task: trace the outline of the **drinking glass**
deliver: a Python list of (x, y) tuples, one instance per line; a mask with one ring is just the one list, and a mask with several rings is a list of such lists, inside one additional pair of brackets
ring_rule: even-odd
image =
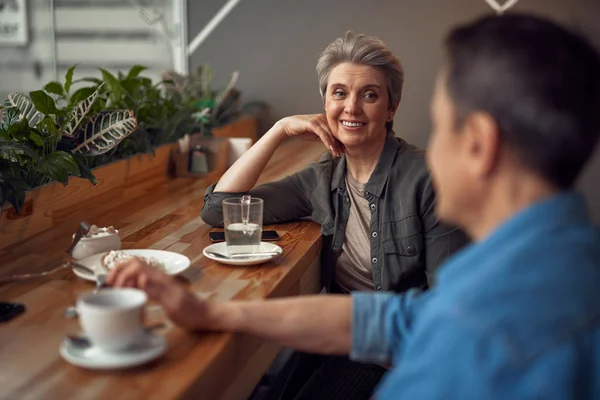
[(237, 198), (229, 198), (224, 200), (222, 205), (223, 211), (225, 235), (227, 250), (230, 254), (251, 253), (255, 253), (260, 251), (263, 217), (263, 201), (262, 199), (247, 195)]

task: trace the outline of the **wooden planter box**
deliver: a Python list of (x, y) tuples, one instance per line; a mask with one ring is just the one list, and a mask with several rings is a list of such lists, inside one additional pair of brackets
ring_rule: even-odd
[[(75, 230), (80, 221), (90, 218), (86, 210), (92, 207), (96, 210), (113, 206), (117, 202), (122, 202), (151, 193), (152, 187), (176, 176), (193, 177), (195, 175), (186, 173), (188, 155), (180, 153), (178, 143), (161, 145), (155, 149), (155, 154), (143, 154), (101, 166), (93, 170), (98, 183), (94, 186), (86, 179), (71, 177), (68, 184), (52, 183), (35, 189), (28, 192), (23, 206), (18, 214), (12, 206), (5, 206), (0, 215), (0, 251), (6, 248), (60, 224), (72, 224)], [(216, 137), (257, 137), (256, 118), (243, 118), (213, 132)], [(227, 167), (228, 147), (214, 143), (228, 143), (227, 139), (217, 139), (208, 144), (217, 150), (217, 163), (212, 172), (201, 176), (205, 178), (217, 180)], [(201, 139), (210, 142), (210, 137)]]
[(257, 118), (249, 116), (245, 116), (219, 128), (214, 128), (212, 132), (214, 137), (235, 138), (251, 138), (253, 145), (258, 139), (258, 122)]
[(169, 144), (157, 147), (154, 155), (150, 154), (137, 155), (125, 160), (121, 160), (95, 168), (93, 172), (98, 182), (94, 186), (89, 180), (75, 177), (71, 177), (67, 186), (54, 182), (30, 191), (26, 194), (25, 202), (18, 214), (12, 206), (5, 207), (0, 216), (0, 250), (49, 229), (54, 225), (70, 222), (76, 220), (75, 227), (82, 220), (86, 219), (86, 209), (100, 205), (132, 198), (145, 194), (150, 187), (167, 179), (167, 169), (171, 152), (177, 148), (177, 144)]

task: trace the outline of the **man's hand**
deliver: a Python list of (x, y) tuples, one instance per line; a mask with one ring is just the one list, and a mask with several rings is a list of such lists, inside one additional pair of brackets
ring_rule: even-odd
[(275, 341), (282, 345), (303, 351), (327, 354), (349, 354), (351, 346), (351, 334), (352, 300), (350, 296), (342, 295), (324, 296), (320, 295), (262, 301), (235, 301), (215, 302), (203, 301), (185, 288), (172, 277), (138, 259), (134, 259), (121, 264), (110, 273), (107, 279), (108, 284), (118, 287), (129, 287), (142, 289), (148, 294), (149, 298), (161, 304), (169, 318), (178, 325), (189, 330), (204, 330), (249, 333), (265, 339)]
[(135, 258), (122, 263), (116, 268), (112, 270), (107, 279), (107, 284), (117, 287), (126, 287), (137, 288), (145, 291), (150, 299), (159, 303), (173, 322), (182, 327), (189, 330), (210, 330), (209, 312), (210, 304), (200, 299), (179, 283), (171, 276)]

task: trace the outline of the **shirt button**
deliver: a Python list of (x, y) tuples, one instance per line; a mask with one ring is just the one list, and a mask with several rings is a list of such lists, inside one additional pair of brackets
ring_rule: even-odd
[(379, 285), (377, 285), (376, 288), (376, 290), (381, 290), (381, 286)]
[(415, 252), (416, 252), (414, 247), (409, 245), (406, 249), (407, 253), (413, 255), (411, 254), (415, 254)]
[(376, 206), (375, 204), (370, 204), (371, 211), (372, 210), (374, 210)]
[(375, 257), (372, 258), (372, 263), (377, 263), (378, 259)]
[(372, 237), (375, 238), (376, 238), (378, 234), (376, 233), (378, 232), (372, 232)]

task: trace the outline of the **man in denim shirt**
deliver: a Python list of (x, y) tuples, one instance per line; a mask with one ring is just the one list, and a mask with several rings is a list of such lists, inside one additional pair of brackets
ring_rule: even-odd
[(436, 85), (432, 109), (434, 125), (428, 156), (437, 196), (436, 212), (441, 220), (461, 226), (475, 242), (442, 265), (436, 286), (423, 294), (413, 290), (401, 295), (381, 293), (355, 293), (349, 296), (308, 296), (298, 299), (213, 303), (200, 300), (169, 277), (135, 261), (109, 276), (110, 283), (140, 286), (164, 306), (173, 321), (191, 330), (219, 330), (248, 332), (300, 350), (336, 354), (350, 354), (356, 360), (392, 365), (376, 394), (377, 399), (600, 399), (600, 234), (592, 224), (581, 196), (572, 191), (573, 184), (592, 153), (600, 133), (600, 56), (585, 39), (537, 17), (512, 14), (499, 17), (487, 17), (454, 30), (446, 40), (447, 58)]

